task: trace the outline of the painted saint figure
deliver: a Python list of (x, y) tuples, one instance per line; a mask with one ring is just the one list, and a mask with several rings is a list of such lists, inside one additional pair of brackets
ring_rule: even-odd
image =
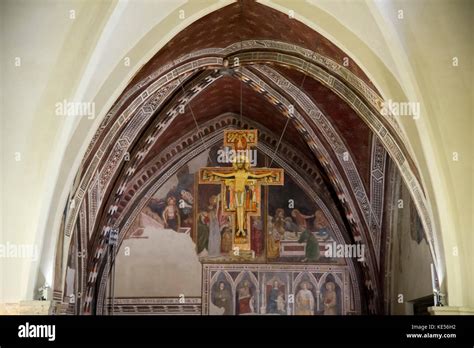
[(314, 315), (314, 298), (313, 293), (308, 289), (312, 286), (306, 281), (301, 284), (301, 288), (298, 292), (296, 296), (295, 303), (296, 307), (295, 314), (298, 315)]
[(283, 294), (283, 293), (279, 288), (279, 283), (276, 279), (273, 283), (272, 289), (270, 291), (268, 295), (266, 312), (270, 314), (285, 314), (285, 307), (284, 309), (285, 300)]
[(278, 313), (282, 314), (286, 314), (286, 310), (285, 305), (286, 303), (284, 293), (281, 291), (280, 290), (277, 299), (277, 309)]
[(280, 240), (284, 239), (285, 231), (285, 223), (286, 225), (285, 216), (285, 211), (281, 208), (277, 208), (274, 217), (269, 216), (268, 221), (268, 227), (269, 235), (267, 249), (267, 256), (270, 258), (275, 258), (279, 257), (280, 253)]
[(165, 228), (171, 229), (177, 232), (180, 226), (180, 217), (178, 208), (176, 204), (176, 198), (173, 196), (171, 196), (167, 198), (167, 205), (162, 214), (164, 222)]
[(324, 238), (327, 238), (329, 234), (329, 224), (324, 214), (321, 210), (316, 210), (315, 215), (314, 213), (315, 218), (314, 223), (314, 228), (318, 235)]
[(215, 257), (221, 255), (221, 240), (220, 217), (220, 201), (218, 195), (214, 195), (209, 198), (209, 209), (208, 213), (209, 225), (209, 233), (208, 252), (208, 256)]
[(300, 243), (306, 243), (306, 246), (305, 257), (302, 261), (302, 262), (306, 262), (308, 261), (313, 262), (318, 260), (320, 255), (319, 244), (316, 238), (313, 234), (313, 233), (306, 229), (302, 233), (298, 241)]
[(254, 309), (252, 301), (253, 301), (253, 296), (252, 291), (247, 280), (244, 280), (243, 285), (243, 286), (238, 289), (237, 292), (238, 301), (237, 306), (237, 310), (239, 315), (246, 314), (254, 313)]
[(231, 315), (232, 313), (231, 309), (232, 307), (232, 299), (230, 291), (226, 288), (226, 284), (222, 281), (220, 282), (219, 283), (218, 288), (214, 293), (213, 302), (217, 307), (225, 309), (224, 310), (223, 315)]
[(284, 209), (280, 208), (277, 208), (275, 212), (275, 216), (273, 222), (273, 227), (275, 231), (279, 233), (282, 238), (283, 238), (285, 231), (285, 227), (286, 223), (285, 218), (285, 213)]
[(224, 254), (228, 254), (231, 250), (232, 252), (232, 233), (230, 228), (226, 226), (226, 227), (223, 228), (221, 238), (221, 252)]
[(209, 223), (208, 212), (204, 211), (203, 211), (199, 213), (198, 217), (197, 228), (198, 232), (197, 237), (197, 250), (198, 254), (202, 253), (205, 249), (207, 252), (209, 240)]
[(310, 216), (302, 214), (298, 209), (293, 209), (291, 213), (291, 215), (294, 219), (298, 228), (299, 231), (301, 232), (307, 229), (307, 221), (305, 220), (311, 219), (315, 216), (314, 215), (310, 215)]
[(324, 315), (337, 315), (337, 295), (335, 289), (335, 283), (330, 281), (325, 284), (326, 291), (324, 295)]
[(254, 250), (256, 255), (261, 255), (264, 249), (263, 242), (263, 223), (261, 218), (259, 217), (255, 217), (252, 219), (251, 232), (252, 230), (251, 239), (251, 249)]

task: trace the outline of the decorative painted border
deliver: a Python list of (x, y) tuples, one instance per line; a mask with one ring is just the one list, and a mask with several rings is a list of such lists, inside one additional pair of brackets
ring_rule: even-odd
[[(346, 266), (310, 265), (283, 265), (261, 264), (203, 264), (203, 287), (202, 312), (205, 316), (209, 314), (210, 293), (213, 278), (211, 275), (212, 272), (221, 272), (226, 273), (231, 271), (244, 273), (248, 272), (257, 273), (257, 284), (260, 284), (260, 277), (261, 273), (286, 272), (298, 273), (297, 278), (291, 281), (291, 286), (302, 274), (323, 273), (323, 276), (318, 280), (314, 279), (320, 287), (328, 274), (333, 274), (344, 295), (342, 302), (342, 313), (347, 314), (354, 312), (350, 306), (351, 289), (348, 272)], [(260, 290), (258, 285), (256, 291), (259, 299)], [(290, 293), (294, 295), (295, 290), (293, 287)], [(233, 289), (235, 293), (235, 283)], [(356, 310), (355, 313), (361, 313)]]
[(385, 184), (385, 165), (386, 167), (387, 154), (380, 140), (374, 135), (372, 136), (371, 157), (370, 182), (370, 200), (374, 214), (375, 219), (370, 222), (379, 232), (377, 238), (374, 242), (378, 251), (377, 256), (380, 257), (380, 252), (381, 232), (384, 202)]
[[(113, 314), (116, 315), (201, 315), (201, 297), (186, 297), (182, 299), (173, 297), (143, 298), (138, 298), (128, 297), (126, 298), (115, 298), (113, 302)], [(112, 301), (108, 300), (107, 305), (108, 310), (111, 310)]]

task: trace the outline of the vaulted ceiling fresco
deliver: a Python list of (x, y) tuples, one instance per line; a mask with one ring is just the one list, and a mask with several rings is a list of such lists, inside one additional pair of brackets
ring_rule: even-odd
[[(144, 66), (125, 89), (105, 118), (89, 146), (64, 216), (63, 232), (67, 236), (75, 236), (70, 248), (59, 248), (55, 290), (56, 300), (62, 302), (74, 291), (76, 302), (65, 306), (70, 312), (88, 314), (105, 314), (110, 267), (108, 253), (107, 236), (112, 229), (118, 231), (119, 245), (126, 243), (141, 217), (155, 217), (166, 229), (166, 204), (171, 195), (182, 195), (190, 210), (181, 216), (180, 227), (189, 227), (193, 241), (199, 250), (199, 227), (209, 212), (196, 202), (207, 194), (193, 178), (192, 159), (222, 145), (224, 130), (239, 129), (258, 129), (258, 151), (265, 164), (284, 168), (290, 190), (262, 189), (265, 208), (263, 226), (269, 236), (270, 217), (276, 219), (278, 207), (273, 205), (272, 195), (300, 191), (299, 198), (312, 203), (306, 220), (319, 231), (323, 220), (328, 231), (315, 236), (322, 241), (325, 233), (333, 234), (334, 241), (365, 246), (363, 261), (352, 259), (341, 264), (327, 259), (308, 263), (308, 275), (303, 270), (308, 258), (291, 256), (291, 242), (286, 250), (280, 240), (280, 253), (287, 253), (287, 259), (271, 259), (267, 239), (262, 258), (251, 262), (253, 270), (242, 272), (241, 262), (218, 262), (199, 257), (202, 264), (202, 287), (207, 290), (205, 298), (193, 293), (192, 301), (182, 304), (185, 312), (209, 314), (217, 306), (227, 314), (241, 314), (250, 309), (240, 302), (232, 307), (219, 306), (212, 294), (224, 298), (228, 287), (234, 297), (269, 287), (268, 296), (258, 297), (254, 303), (263, 311), (284, 314), (332, 314), (383, 313), (383, 295), (385, 223), (384, 203), (394, 198), (385, 193), (389, 182), (400, 168), (404, 179), (413, 183), (409, 190), (417, 193), (416, 208), (423, 213), (423, 192), (418, 184), (417, 173), (404, 148), (400, 133), (392, 120), (380, 114), (381, 97), (363, 71), (341, 50), (320, 34), (289, 16), (252, 1), (239, 1), (203, 17), (179, 33)], [(311, 288), (339, 301), (334, 310), (311, 309), (288, 305), (288, 295), (303, 294)], [(281, 293), (280, 307), (268, 305), (272, 286)], [(426, 214), (420, 213), (420, 222), (428, 235), (430, 222)], [(157, 299), (148, 310), (162, 312), (164, 299)], [(297, 213), (283, 211), (288, 223), (297, 223)], [(73, 285), (65, 285), (69, 269), (75, 269)], [(205, 157), (193, 166), (214, 165)], [(128, 308), (126, 302), (116, 302), (125, 312)], [(81, 257), (68, 256), (74, 249)], [(154, 212), (154, 203), (164, 205)], [(184, 183), (183, 169), (190, 179)], [(168, 296), (169, 306), (177, 302)], [(311, 242), (305, 241), (305, 249), (310, 248)], [(161, 192), (170, 185), (176, 188)], [(141, 215), (146, 208), (150, 214)]]

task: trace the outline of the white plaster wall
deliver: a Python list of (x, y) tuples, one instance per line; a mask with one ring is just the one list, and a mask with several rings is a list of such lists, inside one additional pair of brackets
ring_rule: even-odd
[(119, 297), (178, 297), (182, 294), (186, 297), (201, 297), (201, 265), (195, 250), (195, 244), (189, 235), (176, 232), (172, 230), (147, 227), (144, 232), (148, 239), (128, 239), (123, 242), (118, 254), (115, 270), (115, 287), (114, 296)]

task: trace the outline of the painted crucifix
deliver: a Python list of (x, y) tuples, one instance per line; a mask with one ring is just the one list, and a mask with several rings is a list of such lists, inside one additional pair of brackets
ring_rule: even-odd
[(199, 175), (199, 184), (221, 184), (221, 201), (223, 205), (224, 211), (233, 215), (234, 226), (233, 231), (233, 249), (237, 248), (241, 251), (250, 251), (250, 227), (249, 216), (259, 216), (261, 209), (261, 185), (283, 185), (284, 181), (284, 173), (283, 169), (277, 168), (251, 168), (251, 158), (257, 156), (252, 156), (251, 147), (257, 146), (258, 136), (257, 130), (226, 130), (224, 133), (224, 146), (230, 147), (229, 157), (232, 167), (206, 167), (201, 169)]

